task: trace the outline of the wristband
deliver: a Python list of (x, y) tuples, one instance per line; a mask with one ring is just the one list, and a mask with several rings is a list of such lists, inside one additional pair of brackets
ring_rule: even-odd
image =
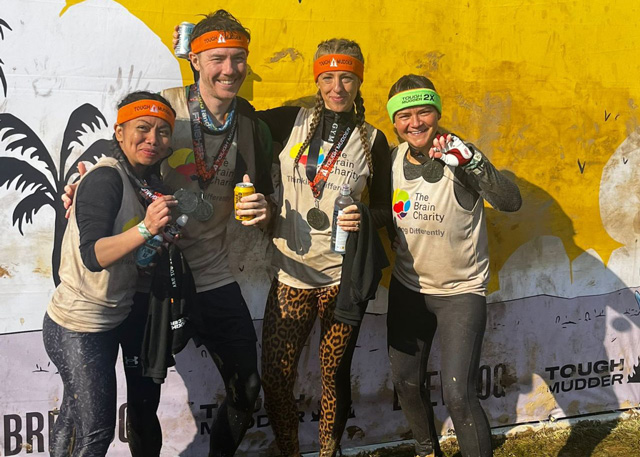
[(144, 223), (144, 220), (137, 224), (137, 226), (138, 232), (141, 234), (145, 241), (147, 241), (154, 237), (153, 236), (148, 229)]

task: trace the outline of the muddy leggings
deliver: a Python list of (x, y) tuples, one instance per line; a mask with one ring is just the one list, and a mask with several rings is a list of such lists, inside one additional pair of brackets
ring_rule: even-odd
[(334, 321), (333, 317), (339, 286), (310, 289), (297, 289), (274, 280), (267, 300), (263, 329), (262, 362), (262, 381), (265, 398), (265, 407), (281, 454), (287, 456), (300, 456), (298, 436), (299, 415), (293, 392), (300, 355), (318, 315), (321, 321), (321, 332), (319, 352), (320, 358), (322, 390), (319, 429), (320, 457), (335, 455), (341, 439), (351, 407), (350, 365), (358, 334), (358, 328)]
[(219, 371), (225, 386), (226, 397), (217, 410), (216, 416), (211, 428), (209, 457), (230, 457), (234, 455), (248, 428), (251, 423), (256, 401), (260, 391), (260, 381), (256, 345), (257, 338), (251, 316), (238, 284), (235, 282), (218, 288), (198, 293), (196, 303), (199, 317), (198, 336), (210, 354)]
[(403, 411), (416, 440), (416, 455), (424, 456), (434, 452), (436, 456), (441, 456), (430, 397), (425, 382), (428, 360), (432, 342), (437, 329), (441, 352), (441, 374), (443, 398), (452, 420), (463, 457), (491, 457), (492, 453), (490, 427), (477, 395), (477, 384), (482, 341), (486, 323), (486, 297), (474, 294), (465, 294), (443, 297), (426, 295), (410, 290), (392, 276), (389, 292), (389, 304), (387, 320), (389, 353), (393, 381)]
[[(114, 436), (116, 420), (116, 382), (115, 365), (119, 348), (118, 329), (94, 333), (70, 331), (54, 322), (45, 314), (43, 325), (43, 340), (48, 355), (57, 368), (64, 384), (64, 391), (58, 417), (53, 428), (50, 452), (52, 457), (64, 456), (81, 457), (97, 457), (105, 455)], [(75, 439), (71, 438), (75, 430)]]
[[(126, 426), (128, 443), (132, 457), (159, 457), (162, 444), (162, 431), (157, 415), (157, 411), (160, 399), (160, 385), (154, 382), (152, 378), (143, 377), (140, 356), (148, 309), (148, 294), (136, 293), (132, 309), (126, 320), (115, 331), (92, 334), (71, 332), (56, 324), (46, 315), (43, 327), (45, 346), (54, 364), (59, 364), (73, 366), (73, 362), (69, 363), (69, 355), (83, 356), (79, 354), (66, 354), (76, 350), (65, 351), (61, 345), (66, 341), (81, 342), (81, 335), (85, 339), (93, 339), (98, 346), (103, 343), (110, 347), (114, 344), (122, 346), (127, 388), (127, 416)], [(69, 405), (73, 403), (70, 398), (64, 398), (54, 429), (51, 452), (53, 456), (68, 454), (74, 442), (74, 414)], [(75, 438), (76, 446), (82, 446), (82, 440)], [(109, 357), (112, 350), (107, 350), (104, 355)], [(105, 380), (111, 385), (110, 374)], [(111, 374), (112, 367), (104, 365)], [(105, 401), (112, 397), (110, 392)], [(77, 372), (72, 378), (78, 379)], [(68, 389), (65, 382), (65, 394)], [(81, 453), (77, 455), (95, 455)], [(114, 391), (113, 403), (116, 397)]]

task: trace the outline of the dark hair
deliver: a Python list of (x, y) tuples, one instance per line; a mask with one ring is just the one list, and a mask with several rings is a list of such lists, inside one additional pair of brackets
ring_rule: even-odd
[(407, 90), (423, 88), (430, 89), (436, 91), (435, 87), (432, 81), (424, 76), (412, 74), (408, 74), (403, 76), (394, 83), (389, 92), (388, 99), (399, 93)]
[[(320, 43), (314, 57), (314, 60), (325, 55), (338, 53), (348, 55), (360, 60), (364, 63), (364, 57), (360, 47), (356, 42), (351, 40), (334, 38)], [(354, 100), (356, 117), (356, 124), (360, 132), (360, 138), (371, 177), (373, 176), (373, 165), (371, 151), (371, 146), (368, 139), (365, 123), (365, 111), (364, 102), (359, 89)], [(312, 119), (307, 137), (299, 150), (297, 155), (294, 160), (294, 164), (297, 166), (301, 156), (308, 147), (322, 119), (322, 110), (324, 106), (324, 102), (319, 90), (316, 95), (316, 101), (313, 110)]]
[(214, 31), (235, 32), (243, 34), (250, 41), (251, 38), (250, 31), (246, 28), (232, 15), (224, 9), (220, 9), (212, 13), (208, 14), (199, 22), (195, 25), (190, 38), (190, 43), (196, 38), (208, 32)]
[(169, 107), (172, 111), (175, 116), (177, 114), (169, 102), (166, 98), (159, 94), (146, 91), (136, 91), (128, 94), (118, 103), (117, 108), (119, 109), (129, 104), (136, 102), (136, 101), (148, 99), (158, 101), (164, 104)]

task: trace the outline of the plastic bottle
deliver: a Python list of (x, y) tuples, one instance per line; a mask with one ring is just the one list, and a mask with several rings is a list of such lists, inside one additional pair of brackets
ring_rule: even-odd
[(175, 236), (179, 234), (188, 221), (188, 216), (185, 214), (179, 216), (175, 223), (169, 226), (165, 229), (164, 233), (155, 235), (155, 236), (144, 243), (136, 252), (136, 265), (141, 268), (146, 268), (155, 261), (158, 253), (158, 248), (162, 245), (164, 241), (173, 242)]
[(343, 184), (340, 190), (340, 195), (335, 199), (333, 218), (331, 242), (331, 248), (334, 252), (342, 254), (346, 253), (346, 243), (348, 235), (348, 232), (339, 227), (338, 222), (338, 216), (342, 215), (344, 208), (355, 203), (351, 195), (351, 187), (347, 184)]

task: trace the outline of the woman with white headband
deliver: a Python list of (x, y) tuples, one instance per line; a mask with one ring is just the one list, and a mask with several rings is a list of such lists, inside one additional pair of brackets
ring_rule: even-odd
[(50, 452), (52, 456), (105, 456), (114, 436), (116, 420), (116, 382), (115, 365), (124, 326), (131, 309), (138, 279), (134, 252), (154, 236), (163, 232), (166, 225), (171, 221), (170, 208), (177, 204), (172, 196), (158, 194), (149, 188), (157, 168), (153, 166), (169, 155), (176, 112), (162, 96), (146, 92), (136, 92), (129, 95), (119, 104), (111, 157), (102, 158), (81, 180), (77, 190), (62, 244), (62, 259), (59, 272), (61, 281), (48, 305), (43, 324), (43, 338), (46, 351), (60, 373), (64, 387), (59, 413), (52, 432)]
[(489, 277), (489, 261), (484, 206), (485, 199), (496, 210), (515, 211), (522, 205), (518, 188), (500, 173), (479, 150), (453, 135), (444, 133), (439, 126), (442, 110), (441, 99), (432, 82), (423, 76), (405, 75), (391, 87), (387, 107), (390, 118), (402, 143), (392, 152), (392, 215), (396, 231), (394, 246), (396, 257), (389, 291), (388, 322), (388, 343), (393, 381), (404, 413), (415, 438), (417, 456), (441, 456), (429, 392), (425, 387), (426, 367), (433, 339), (437, 328), (441, 352), (441, 373), (443, 400), (450, 413), (463, 457), (487, 457), (492, 455), (490, 427), (477, 395), (476, 387), (482, 343), (486, 321), (486, 288)]

